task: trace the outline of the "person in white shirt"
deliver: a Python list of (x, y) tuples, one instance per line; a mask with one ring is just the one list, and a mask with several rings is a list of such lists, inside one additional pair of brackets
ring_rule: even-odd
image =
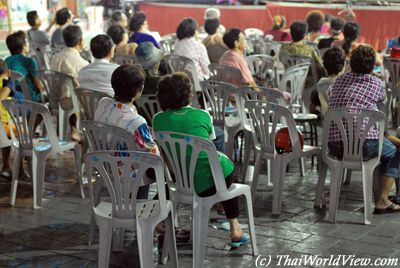
[(98, 91), (104, 92), (110, 95), (110, 96), (114, 96), (114, 91), (111, 85), (111, 77), (113, 72), (119, 65), (109, 62), (114, 56), (114, 48), (115, 46), (112, 40), (108, 35), (100, 34), (93, 38), (90, 43), (90, 47), (92, 54), (95, 59), (92, 63), (86, 66), (79, 71), (78, 78), (79, 83), (80, 87)]

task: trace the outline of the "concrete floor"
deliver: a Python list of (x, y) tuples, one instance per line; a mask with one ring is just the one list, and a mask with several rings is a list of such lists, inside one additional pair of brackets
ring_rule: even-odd
[[(251, 255), (251, 247), (247, 245), (235, 250), (230, 250), (228, 231), (216, 230), (217, 224), (211, 222), (208, 232), (206, 258), (203, 267), (263, 267), (260, 262), (263, 258), (272, 259), (269, 267), (284, 267), (282, 260), (279, 266), (279, 254), (288, 255), (292, 258), (310, 254), (318, 254), (323, 257), (341, 254), (349, 254), (359, 258), (400, 257), (400, 231), (399, 214), (373, 216), (372, 226), (363, 225), (361, 173), (353, 172), (351, 184), (342, 188), (336, 224), (327, 223), (324, 219), (325, 211), (314, 210), (313, 205), (317, 175), (316, 171), (311, 169), (311, 162), (307, 158), (305, 177), (299, 177), (298, 165), (292, 165), (287, 174), (283, 193), (284, 197), (281, 217), (277, 219), (271, 216), (272, 191), (265, 184), (260, 185), (254, 203), (255, 226), (260, 257)], [(98, 245), (98, 235), (93, 246), (89, 249), (87, 243), (90, 212), (90, 200), (81, 198), (79, 194), (79, 186), (73, 174), (73, 153), (70, 152), (49, 158), (46, 165), (44, 202), (42, 208), (35, 210), (31, 209), (32, 199), (32, 188), (29, 180), (20, 181), (16, 206), (9, 207), (10, 182), (4, 179), (0, 179), (0, 229), (4, 232), (0, 236), (0, 267), (97, 267)], [(134, 235), (127, 233), (124, 252), (111, 252), (110, 267), (139, 267), (137, 247)], [(178, 246), (179, 261), (180, 267), (191, 267), (192, 255), (190, 244)], [(190, 229), (190, 212), (186, 207), (179, 211), (181, 225)], [(154, 261), (158, 260), (157, 240), (155, 237), (154, 252)], [(310, 263), (306, 264), (293, 263), (292, 267), (314, 267)], [(217, 217), (214, 210), (210, 217)], [(240, 221), (245, 224), (245, 219), (241, 216)], [(266, 181), (264, 175), (259, 181)], [(350, 267), (347, 265), (339, 265), (338, 267)], [(329, 184), (325, 186), (328, 193)], [(252, 173), (251, 167), (248, 175)]]

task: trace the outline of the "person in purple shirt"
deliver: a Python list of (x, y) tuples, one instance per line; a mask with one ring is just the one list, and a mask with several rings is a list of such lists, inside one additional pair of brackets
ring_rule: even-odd
[(153, 43), (156, 48), (161, 49), (160, 44), (156, 41), (154, 37), (148, 33), (148, 26), (146, 14), (143, 12), (136, 12), (129, 22), (129, 30), (133, 33), (130, 37), (128, 43), (136, 42), (138, 45), (144, 42), (149, 42)]

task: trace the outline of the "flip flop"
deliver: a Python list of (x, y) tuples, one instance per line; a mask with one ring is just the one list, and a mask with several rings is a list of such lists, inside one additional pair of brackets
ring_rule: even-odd
[(391, 202), (395, 204), (400, 205), (400, 196), (396, 196), (398, 195), (394, 196), (389, 196), (388, 198)]
[(375, 214), (383, 214), (396, 213), (400, 212), (400, 209), (395, 209), (393, 208), (397, 205), (393, 203), (392, 204), (385, 208), (375, 208), (374, 213)]
[(243, 234), (243, 236), (241, 240), (239, 241), (231, 241), (230, 246), (234, 248), (240, 247), (242, 245), (250, 244), (251, 242), (250, 238), (248, 234)]

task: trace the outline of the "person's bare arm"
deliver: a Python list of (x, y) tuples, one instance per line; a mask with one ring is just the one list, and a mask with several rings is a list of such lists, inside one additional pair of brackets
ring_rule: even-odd
[(54, 24), (55, 24), (55, 17), (54, 17), (50, 24), (48, 26), (45, 30), (45, 32), (49, 33), (49, 32)]
[(385, 137), (391, 142), (398, 147), (400, 147), (400, 139), (395, 136), (387, 134), (388, 133), (385, 133)]
[(45, 89), (44, 88), (39, 78), (37, 77), (33, 77), (32, 80), (35, 87), (35, 88), (39, 89), (40, 93), (41, 92)]
[(8, 87), (3, 87), (0, 91), (0, 101), (5, 100), (8, 96), (9, 98), (10, 92), (11, 94), (11, 89)]

